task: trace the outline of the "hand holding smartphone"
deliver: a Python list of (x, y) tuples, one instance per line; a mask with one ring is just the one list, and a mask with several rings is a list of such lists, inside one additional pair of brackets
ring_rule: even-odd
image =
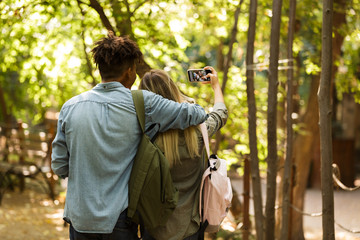
[(188, 78), (190, 82), (210, 82), (210, 77), (206, 78), (206, 75), (209, 73), (211, 73), (211, 70), (207, 69), (189, 69), (188, 71), (187, 69)]
[[(214, 91), (215, 99), (214, 98), (215, 103), (220, 102), (224, 103), (224, 100), (222, 90), (218, 80), (217, 72), (214, 68), (210, 66), (207, 66), (203, 69), (189, 69), (187, 72), (189, 81), (192, 82), (196, 82), (211, 83), (211, 86)], [(209, 77), (205, 77), (210, 73), (211, 78)]]

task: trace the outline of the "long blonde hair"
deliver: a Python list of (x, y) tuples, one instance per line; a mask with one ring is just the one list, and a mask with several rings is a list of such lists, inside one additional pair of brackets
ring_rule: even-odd
[[(162, 70), (152, 70), (144, 75), (140, 83), (139, 88), (153, 92), (162, 96), (165, 98), (178, 102), (183, 102), (184, 100), (180, 91), (175, 83), (174, 83), (166, 72)], [(163, 147), (164, 152), (165, 156), (169, 161), (170, 167), (177, 164), (181, 163), (180, 159), (179, 148), (179, 130), (175, 129), (171, 129), (158, 135), (158, 139)], [(193, 158), (199, 156), (198, 141), (196, 131), (197, 126), (192, 126), (184, 130), (184, 134), (186, 146), (190, 157)]]

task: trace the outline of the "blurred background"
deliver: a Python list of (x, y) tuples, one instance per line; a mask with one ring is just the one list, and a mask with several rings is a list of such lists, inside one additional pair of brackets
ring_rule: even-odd
[[(207, 110), (212, 107), (213, 97), (211, 86), (189, 83), (186, 74), (187, 68), (202, 68), (211, 64), (218, 72), (229, 113), (228, 123), (212, 141), (212, 151), (231, 162), (229, 172), (233, 178), (242, 179), (244, 175), (243, 161), (244, 155), (249, 153), (247, 86), (246, 69), (254, 71), (254, 79), (256, 106), (257, 145), (261, 178), (265, 178), (267, 167), (267, 131), (268, 89), (271, 23), (273, 13), (271, 0), (258, 1), (255, 31), (254, 65), (245, 66), (248, 38), (250, 1), (220, 0), (144, 0), (140, 1), (134, 0), (1, 0), (0, 5), (0, 148), (0, 182), (3, 204), (0, 208), (0, 239), (24, 239), (10, 236), (22, 220), (33, 222), (39, 212), (32, 212), (32, 203), (55, 208), (46, 219), (57, 232), (65, 232), (61, 217), (62, 205), (65, 199), (66, 184), (53, 175), (50, 168), (51, 141), (56, 133), (56, 120), (62, 105), (73, 96), (90, 89), (101, 81), (90, 52), (94, 42), (103, 37), (111, 30), (117, 35), (127, 35), (136, 41), (144, 55), (144, 60), (138, 67), (138, 78), (132, 89), (136, 89), (142, 75), (149, 69), (165, 69), (183, 92)], [(292, 68), (294, 74), (293, 87), (293, 111), (294, 149), (293, 156), (297, 169), (294, 175), (294, 198), (300, 198), (300, 203), (293, 204), (304, 210), (305, 189), (320, 189), (320, 152), (317, 93), (321, 76), (322, 18), (322, 1), (305, 0), (297, 2), (294, 27), (293, 58), (289, 58), (287, 53), (289, 25), (289, 1), (283, 1), (281, 17), (280, 36), (277, 119), (277, 146), (279, 162), (277, 183), (281, 186), (285, 154), (286, 130), (287, 71)], [(360, 186), (360, 0), (334, 0), (333, 59), (331, 87), (333, 158), (338, 167), (338, 178), (348, 187)], [(31, 239), (60, 239), (68, 234), (58, 236), (45, 228), (40, 235)], [(11, 204), (18, 201), (25, 214), (12, 212)], [(302, 218), (293, 224), (298, 226), (296, 234), (303, 237)]]

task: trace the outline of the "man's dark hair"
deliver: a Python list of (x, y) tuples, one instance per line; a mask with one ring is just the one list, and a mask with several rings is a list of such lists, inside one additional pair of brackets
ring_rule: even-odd
[(100, 71), (100, 74), (103, 80), (111, 79), (119, 77), (130, 67), (138, 60), (139, 61), (142, 56), (142, 54), (137, 44), (126, 36), (124, 37), (115, 36), (113, 32), (109, 32), (108, 36), (101, 39), (95, 43), (95, 46), (92, 50), (93, 58)]

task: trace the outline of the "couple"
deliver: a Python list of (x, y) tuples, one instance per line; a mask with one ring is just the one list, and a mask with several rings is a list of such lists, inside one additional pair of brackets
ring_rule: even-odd
[[(142, 57), (141, 51), (133, 41), (125, 37), (116, 37), (111, 32), (108, 36), (98, 41), (92, 51), (94, 60), (100, 72), (102, 82), (90, 90), (72, 98), (63, 105), (59, 116), (56, 136), (52, 144), (52, 170), (62, 178), (68, 178), (68, 185), (63, 219), (70, 224), (70, 239), (137, 239), (138, 226), (127, 218), (128, 194), (128, 183), (133, 162), (142, 133), (138, 123), (130, 89), (136, 78), (136, 65)], [(199, 214), (198, 207), (199, 189), (204, 166), (201, 156), (204, 145), (198, 125), (205, 121), (210, 136), (220, 129), (227, 121), (227, 112), (216, 72), (212, 67), (206, 67), (213, 72), (207, 76), (211, 78), (211, 85), (214, 91), (215, 101), (212, 113), (207, 114), (199, 105), (187, 103), (176, 85), (164, 71), (152, 70), (144, 75), (139, 87), (143, 90), (145, 109), (145, 133), (151, 138), (157, 134), (156, 142), (164, 152), (171, 165), (171, 174), (174, 184), (179, 190), (179, 199), (177, 207), (165, 226), (146, 233), (143, 239), (197, 239), (199, 228)]]

